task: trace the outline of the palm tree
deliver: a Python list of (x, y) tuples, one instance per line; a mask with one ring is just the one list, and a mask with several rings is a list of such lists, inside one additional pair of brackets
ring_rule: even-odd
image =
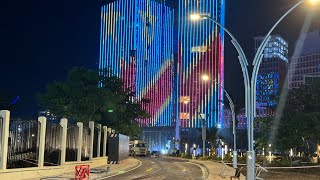
[(218, 139), (222, 139), (222, 136), (219, 134), (218, 133), (219, 129), (216, 127), (210, 127), (212, 128), (208, 128), (206, 132), (207, 139), (210, 143), (210, 149), (212, 150), (218, 147), (216, 142), (217, 142)]

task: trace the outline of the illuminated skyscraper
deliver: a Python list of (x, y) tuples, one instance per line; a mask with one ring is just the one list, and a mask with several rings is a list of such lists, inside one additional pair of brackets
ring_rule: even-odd
[[(225, 8), (225, 0), (179, 0), (179, 24), (178, 47), (178, 51), (177, 74), (178, 78), (177, 85), (177, 101), (178, 107), (176, 113), (178, 126), (181, 130), (181, 136), (189, 136), (192, 129), (201, 127), (201, 118), (205, 119), (207, 127), (223, 127), (223, 120), (224, 116), (223, 109), (223, 90), (212, 81), (215, 81), (224, 86), (224, 31), (212, 22), (208, 20), (190, 21), (190, 14), (204, 14), (209, 16), (218, 21), (224, 26)], [(211, 81), (203, 82), (201, 78), (204, 74), (209, 75)]]
[[(257, 106), (266, 107), (272, 107), (276, 105), (276, 100), (279, 95), (282, 88), (286, 80), (287, 69), (288, 65), (288, 44), (282, 37), (278, 35), (271, 36), (271, 37), (264, 50), (263, 57), (259, 70), (257, 81), (257, 87), (256, 91), (257, 97)], [(255, 37), (255, 52), (257, 50), (263, 40), (263, 37)]]
[(151, 102), (143, 107), (151, 116), (150, 118), (138, 120), (141, 127), (174, 127), (173, 108), (173, 34), (174, 10), (159, 1), (153, 0), (118, 0), (103, 6), (101, 10), (101, 32), (99, 69), (109, 69), (113, 75), (116, 75), (124, 80), (126, 88), (131, 88), (135, 93), (137, 102), (143, 99), (149, 99)]

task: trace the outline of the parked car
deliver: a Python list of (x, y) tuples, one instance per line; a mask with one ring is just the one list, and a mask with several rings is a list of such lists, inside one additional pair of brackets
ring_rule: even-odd
[(160, 151), (152, 151), (151, 153), (151, 157), (160, 157)]

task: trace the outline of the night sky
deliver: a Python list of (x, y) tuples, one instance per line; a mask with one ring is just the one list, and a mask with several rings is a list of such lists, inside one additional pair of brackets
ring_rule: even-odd
[[(82, 66), (90, 68), (97, 68), (99, 56), (100, 16), (100, 7), (103, 2), (96, 0), (86, 0), (82, 1), (76, 0), (7, 0), (0, 5), (0, 49), (1, 71), (0, 102), (9, 101), (20, 95), (20, 100), (12, 110), (12, 117), (34, 118), (40, 109), (36, 98), (37, 94), (43, 92), (48, 82), (64, 80), (69, 70), (75, 66)], [(246, 52), (249, 59), (252, 59), (254, 46), (253, 37), (266, 34), (268, 30), (279, 17), (297, 1), (287, 0), (226, 0), (226, 26), (236, 36)], [(243, 89), (243, 81), (240, 66), (237, 59), (237, 54), (227, 37), (226, 39), (225, 60), (225, 86), (237, 103), (242, 103)], [(276, 29), (275, 34), (280, 34), (289, 42), (290, 55), (303, 23), (308, 8), (300, 7), (291, 15)], [(313, 19), (311, 30), (320, 29), (320, 12)]]

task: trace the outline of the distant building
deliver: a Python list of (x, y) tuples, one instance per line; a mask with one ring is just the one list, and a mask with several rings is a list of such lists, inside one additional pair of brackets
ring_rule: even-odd
[[(280, 91), (284, 84), (286, 80), (287, 69), (288, 61), (288, 44), (281, 36), (277, 35), (273, 35), (267, 44), (264, 50), (263, 54), (263, 58), (260, 67), (257, 79), (256, 97), (258, 106), (263, 107), (271, 107), (276, 105), (276, 99), (278, 96)], [(263, 37), (255, 37), (255, 51), (257, 51), (260, 45), (263, 40)]]
[(298, 88), (305, 84), (309, 84), (316, 81), (319, 81), (320, 73), (320, 31), (315, 31), (304, 34), (297, 40), (296, 44), (296, 48), (299, 53), (292, 55), (294, 56), (290, 59), (290, 63), (288, 75), (288, 88), (290, 89), (294, 88)]
[(47, 120), (55, 121), (59, 119), (58, 117), (53, 114), (48, 110), (44, 111), (39, 111), (38, 114), (39, 118), (41, 116), (43, 116), (47, 118)]
[(320, 84), (320, 75), (304, 75), (304, 80), (303, 84), (305, 85)]
[[(276, 115), (276, 111), (273, 109), (267, 107), (263, 107), (257, 106), (256, 110), (257, 114), (256, 118), (261, 118), (272, 117)], [(246, 129), (247, 127), (247, 120), (245, 112), (245, 108), (242, 108), (239, 114), (236, 114), (236, 119), (238, 120), (238, 124), (237, 128), (240, 129)], [(228, 128), (232, 128), (232, 121), (231, 110), (227, 108), (226, 107), (224, 113), (225, 127)]]

